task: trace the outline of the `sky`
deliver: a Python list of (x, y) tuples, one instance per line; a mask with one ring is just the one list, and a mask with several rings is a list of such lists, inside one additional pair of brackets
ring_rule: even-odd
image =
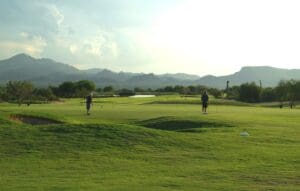
[(224, 75), (236, 72), (244, 66), (269, 66), (293, 69), (300, 68), (300, 1), (292, 0), (192, 0), (62, 0), (0, 0), (0, 59), (5, 59), (19, 53), (25, 53), (37, 58), (44, 57), (72, 65), (80, 69), (97, 68), (106, 68), (115, 71), (154, 73), (185, 73), (201, 75)]

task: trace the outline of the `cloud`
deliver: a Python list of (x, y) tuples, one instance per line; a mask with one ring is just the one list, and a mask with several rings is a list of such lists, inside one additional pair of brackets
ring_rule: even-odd
[(72, 54), (76, 54), (78, 50), (78, 46), (73, 44), (69, 46), (69, 49)]
[(25, 53), (29, 54), (33, 56), (39, 57), (47, 45), (46, 41), (40, 36), (32, 36), (27, 33), (23, 32), (19, 34), (21, 38), (17, 41), (3, 41), (0, 43), (1, 55), (1, 56), (5, 56), (7, 57), (20, 53)]
[(64, 20), (64, 14), (62, 14), (62, 12), (54, 5), (49, 5), (48, 7), (52, 15), (55, 19), (58, 26), (61, 26)]
[(38, 56), (49, 57), (62, 62), (79, 65), (83, 68), (96, 67), (137, 72), (154, 72), (158, 73), (171, 72), (180, 72), (204, 74), (210, 73), (220, 75), (230, 73), (245, 65), (269, 65), (278, 67), (299, 68), (300, 59), (298, 55), (300, 42), (298, 21), (300, 4), (298, 1), (283, 1), (257, 0), (246, 2), (234, 0), (226, 1), (215, 0), (211, 1), (197, 0), (153, 0), (149, 1), (133, 0), (117, 0), (113, 1), (103, 0), (91, 0), (87, 3), (80, 0), (72, 0), (60, 1), (56, 0), (44, 1), (33, 0), (29, 1), (13, 0), (3, 0), (0, 9), (0, 23), (2, 27), (0, 31), (0, 56), (10, 56), (15, 53), (24, 52)]
[(83, 48), (85, 52), (85, 53), (95, 56), (101, 56), (102, 54), (102, 47), (104, 43), (105, 43), (103, 38), (101, 37), (94, 37), (96, 38), (84, 40), (83, 44), (80, 46), (83, 46)]
[[(71, 35), (63, 34), (59, 34), (55, 36), (45, 52), (45, 55), (52, 58), (69, 62), (71, 64), (80, 64), (81, 68), (96, 67), (106, 67), (113, 66), (115, 62), (119, 59), (120, 53), (119, 55), (120, 49), (119, 40), (115, 38), (115, 32), (98, 28), (95, 32), (91, 32), (90, 34), (82, 36)], [(96, 66), (101, 62), (102, 66)]]
[(112, 34), (106, 31), (102, 30), (98, 30), (97, 34), (94, 36), (86, 39), (81, 42), (81, 46), (84, 51), (88, 54), (99, 57), (99, 58), (104, 57), (110, 57), (114, 58), (118, 56), (118, 47), (117, 43), (114, 38)]
[[(127, 3), (122, 1), (116, 2), (92, 1), (89, 3), (65, 1), (42, 1), (32, 0), (30, 3), (16, 0), (12, 0), (5, 3), (4, 7), (0, 7), (0, 16), (5, 19), (0, 19), (0, 24), (7, 27), (0, 31), (0, 39), (1, 49), (7, 48), (10, 50), (1, 51), (0, 55), (11, 56), (16, 53), (25, 52), (37, 56), (48, 57), (71, 64), (79, 64), (83, 67), (106, 67), (116, 70), (130, 70), (141, 63), (145, 63), (145, 60), (141, 59), (142, 51), (135, 41), (135, 39), (130, 37), (120, 29), (125, 27), (132, 31), (133, 25), (139, 25), (144, 23), (141, 18), (142, 16), (137, 17), (133, 12), (139, 8), (130, 6), (139, 2), (138, 0), (133, 3)], [(144, 10), (138, 10), (144, 13)], [(109, 13), (110, 17), (106, 17)]]
[(65, 16), (64, 12), (60, 9), (54, 4), (43, 4), (43, 5), (47, 10), (50, 14), (52, 19), (54, 20), (56, 25), (54, 28), (57, 28), (56, 34), (53, 35), (60, 35), (62, 34), (67, 35), (71, 35), (75, 34), (75, 32), (74, 28), (71, 27), (69, 23), (65, 21)]
[(30, 35), (29, 34), (25, 32), (21, 32), (20, 35), (22, 37), (26, 38)]

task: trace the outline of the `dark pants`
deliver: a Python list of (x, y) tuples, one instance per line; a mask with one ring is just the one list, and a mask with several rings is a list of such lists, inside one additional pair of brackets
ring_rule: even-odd
[(86, 103), (86, 107), (87, 111), (89, 111), (91, 106), (91, 103)]
[(205, 112), (205, 114), (208, 106), (208, 103), (206, 102), (202, 102), (202, 112)]

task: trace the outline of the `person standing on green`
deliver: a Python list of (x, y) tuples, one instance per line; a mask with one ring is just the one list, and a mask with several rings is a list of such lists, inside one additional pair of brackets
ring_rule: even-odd
[(209, 97), (206, 90), (205, 92), (204, 90), (204, 92), (201, 98), (202, 104), (202, 110), (203, 114), (207, 114), (207, 109), (208, 105)]
[(86, 103), (87, 115), (90, 115), (90, 110), (92, 102), (92, 93), (91, 93), (87, 96), (86, 97)]

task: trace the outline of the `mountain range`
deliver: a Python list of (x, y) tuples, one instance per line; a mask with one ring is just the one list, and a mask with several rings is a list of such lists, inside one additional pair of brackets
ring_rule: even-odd
[(203, 85), (222, 89), (226, 87), (226, 82), (229, 81), (231, 86), (253, 81), (257, 83), (261, 80), (263, 87), (273, 87), (281, 80), (300, 79), (300, 69), (283, 69), (266, 66), (252, 67), (244, 67), (239, 71), (233, 74), (224, 76), (215, 76), (209, 75), (201, 77), (200, 76), (181, 73), (173, 74), (167, 74), (157, 75), (152, 73), (148, 74), (142, 73), (118, 72), (114, 72), (107, 69), (99, 69), (97, 68), (85, 70), (80, 70), (72, 66), (46, 58), (37, 59), (25, 54), (19, 54), (7, 59), (0, 61), (0, 84), (3, 84), (10, 80), (28, 80), (38, 86), (56, 85), (66, 81), (90, 80), (95, 82), (98, 88), (111, 85), (117, 88), (132, 88), (136, 87), (147, 88), (157, 88), (169, 85)]

